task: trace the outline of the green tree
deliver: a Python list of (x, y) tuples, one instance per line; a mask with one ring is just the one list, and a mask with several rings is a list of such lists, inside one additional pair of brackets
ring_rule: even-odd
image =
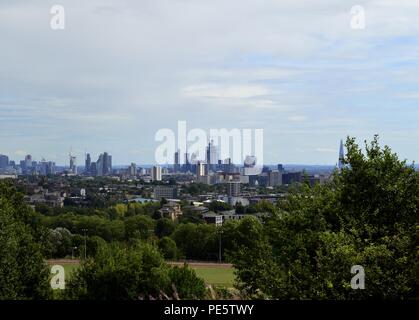
[(81, 267), (74, 272), (65, 290), (65, 297), (69, 299), (86, 300), (133, 300), (163, 297), (178, 294), (179, 298), (203, 297), (202, 285), (203, 281), (199, 279), (193, 271), (185, 268), (174, 270), (164, 262), (163, 258), (156, 248), (149, 244), (138, 243), (131, 247), (114, 244), (101, 246), (95, 257), (83, 261)]
[(241, 202), (237, 202), (235, 206), (235, 213), (238, 214), (244, 214), (245, 212), (245, 208), (242, 204)]
[(175, 223), (170, 219), (164, 218), (157, 220), (155, 228), (155, 234), (160, 238), (167, 237), (165, 236), (170, 236), (174, 231), (176, 227)]
[(60, 227), (49, 231), (48, 238), (48, 244), (50, 248), (50, 256), (54, 258), (63, 258), (71, 253), (72, 241), (73, 236), (68, 229)]
[(179, 224), (172, 236), (178, 247), (186, 258), (188, 259), (201, 260), (199, 259), (208, 260), (216, 260), (218, 256), (218, 236), (216, 232), (216, 227), (213, 225), (188, 223), (186, 224)]
[(147, 216), (141, 215), (130, 217), (125, 220), (125, 225), (126, 239), (134, 238), (139, 239), (148, 239), (151, 234), (154, 230), (154, 223), (153, 219)]
[[(381, 149), (376, 136), (371, 143), (365, 146), (365, 153), (360, 149), (353, 138), (348, 138), (346, 144), (347, 153), (344, 160), (345, 167), (339, 172), (335, 172), (331, 182), (323, 186), (310, 187), (303, 184), (289, 196), (263, 225), (249, 230), (250, 243), (239, 244), (237, 250), (230, 250), (230, 259), (236, 267), (239, 287), (251, 295), (261, 292), (269, 297), (291, 299), (357, 299), (370, 298), (399, 299), (417, 297), (419, 285), (416, 271), (418, 252), (417, 245), (418, 241), (417, 228), (419, 220), (419, 175), (412, 166), (408, 166), (402, 161), (387, 146)], [(354, 265), (362, 265), (365, 270), (365, 290), (353, 290), (349, 284), (353, 275), (349, 272)]]
[(140, 295), (156, 295), (162, 290), (167, 290), (170, 282), (167, 268), (162, 257), (155, 248), (147, 244), (137, 245), (130, 248), (113, 244), (111, 245), (105, 245), (100, 247), (95, 257), (83, 261), (81, 267), (74, 272), (66, 288), (66, 294), (68, 298), (73, 299), (106, 300), (110, 299), (117, 300), (134, 300), (139, 299)]
[(32, 226), (34, 214), (29, 207), (24, 204), (22, 195), (16, 192), (15, 188), (8, 183), (4, 182), (0, 182), (0, 291), (0, 299), (46, 299), (51, 297), (51, 289), (49, 283), (50, 272), (44, 260), (41, 248), (41, 241), (42, 231)]
[(168, 237), (164, 237), (158, 241), (158, 246), (161, 252), (165, 259), (172, 260), (176, 260), (178, 257), (178, 250), (176, 244), (173, 239), (172, 239)]
[(203, 299), (206, 292), (205, 281), (197, 276), (194, 270), (185, 265), (182, 267), (172, 267), (169, 272), (169, 276), (172, 284), (178, 295), (184, 299)]

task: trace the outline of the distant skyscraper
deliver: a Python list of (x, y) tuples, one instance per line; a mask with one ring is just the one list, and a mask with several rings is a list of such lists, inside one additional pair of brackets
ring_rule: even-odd
[(131, 164), (129, 168), (129, 175), (132, 176), (136, 176), (137, 174), (137, 170), (136, 165), (135, 163), (131, 163)]
[(96, 176), (97, 174), (97, 164), (96, 162), (92, 162), (90, 166), (90, 173), (92, 176)]
[(71, 152), (69, 155), (70, 165), (69, 172), (75, 174), (77, 174), (77, 172), (76, 157), (72, 155), (71, 156)]
[(106, 152), (104, 152), (103, 155), (103, 175), (107, 175), (111, 174), (112, 168), (112, 159), (111, 155), (110, 155)]
[(345, 156), (344, 151), (343, 141), (341, 139), (340, 144), (339, 155), (338, 168), (340, 171), (343, 167), (343, 161)]
[(91, 173), (91, 158), (89, 153), (86, 154), (85, 165), (85, 173)]
[(217, 148), (214, 144), (214, 142), (215, 141), (211, 140), (207, 147), (206, 154), (206, 162), (208, 165), (208, 166), (207, 170), (211, 170), (214, 171), (216, 166), (218, 162), (218, 157)]
[(100, 154), (96, 163), (96, 175), (98, 176), (102, 176), (103, 174), (103, 154)]
[(162, 170), (160, 166), (154, 166), (151, 171), (151, 180), (154, 181), (161, 181), (162, 179)]
[(9, 166), (9, 160), (8, 156), (4, 155), (0, 155), (0, 169), (3, 168), (7, 168), (5, 167)]
[(184, 155), (184, 161), (185, 161), (183, 165), (183, 171), (186, 172), (190, 171), (191, 169), (190, 161), (190, 157), (188, 152), (187, 151)]
[(41, 163), (40, 161), (40, 165), (39, 174), (42, 175), (46, 176), (50, 175), (54, 175), (56, 171), (55, 168), (55, 163), (50, 161), (47, 162), (45, 159), (42, 159)]
[(180, 152), (178, 149), (174, 154), (174, 172), (179, 172), (180, 170)]
[(106, 152), (105, 151), (102, 155), (101, 153), (96, 164), (96, 168), (97, 176), (101, 176), (110, 175), (112, 172), (112, 157)]
[(25, 158), (25, 167), (27, 168), (31, 168), (32, 166), (32, 156), (30, 155), (26, 155)]

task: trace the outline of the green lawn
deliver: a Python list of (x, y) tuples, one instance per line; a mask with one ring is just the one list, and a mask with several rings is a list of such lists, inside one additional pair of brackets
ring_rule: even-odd
[(198, 276), (204, 279), (206, 283), (217, 286), (226, 287), (233, 287), (234, 278), (235, 278), (233, 273), (235, 269), (231, 268), (223, 268), (211, 267), (207, 268), (203, 267), (194, 268)]
[(64, 267), (66, 279), (68, 280), (71, 276), (72, 271), (76, 270), (79, 266), (80, 265), (72, 264), (64, 264), (63, 267)]

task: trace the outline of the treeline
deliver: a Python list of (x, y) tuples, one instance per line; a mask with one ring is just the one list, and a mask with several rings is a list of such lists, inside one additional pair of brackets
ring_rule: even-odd
[[(287, 299), (419, 299), (419, 173), (402, 161), (387, 147), (381, 148), (376, 137), (371, 143), (365, 145), (366, 153), (360, 149), (353, 139), (348, 138), (346, 145), (347, 152), (341, 172), (336, 172), (331, 183), (313, 188), (306, 186), (291, 195), (265, 223), (252, 219), (242, 221), (239, 227), (246, 236), (239, 242), (235, 242), (235, 248), (229, 252), (229, 259), (234, 265), (237, 271), (238, 287), (252, 297)], [(362, 267), (363, 288), (359, 288), (360, 278), (351, 279), (356, 276), (351, 271), (354, 266)]]
[[(46, 214), (31, 211), (23, 202), (22, 196), (7, 183), (0, 182), (0, 298), (47, 298), (51, 295), (47, 284), (49, 273), (43, 260), (47, 257), (68, 255), (76, 246), (80, 257), (86, 251), (88, 259), (82, 259), (82, 266), (72, 280), (66, 297), (76, 299), (108, 299), (112, 298), (133, 299), (180, 294), (186, 297), (203, 297), (202, 283), (192, 270), (184, 269), (174, 271), (164, 263), (164, 259), (216, 260), (221, 240), (222, 259), (234, 263), (237, 285), (242, 297), (280, 299), (419, 299), (419, 173), (402, 161), (387, 147), (381, 148), (376, 138), (362, 150), (350, 137), (346, 143), (346, 154), (342, 171), (336, 171), (330, 183), (313, 187), (303, 184), (293, 191), (287, 199), (276, 206), (267, 206), (271, 214), (262, 221), (251, 215), (239, 221), (228, 221), (221, 227), (205, 224), (191, 213), (185, 218), (175, 222), (156, 215), (159, 204), (129, 205), (117, 205), (100, 210), (78, 212), (68, 208), (58, 214)], [(352, 282), (354, 275), (351, 271), (355, 265), (364, 269), (364, 287), (358, 289)], [(185, 290), (173, 289), (177, 285)], [(83, 229), (87, 229), (85, 238)], [(191, 293), (187, 288), (194, 288)]]
[[(221, 259), (225, 260), (225, 250), (231, 246), (230, 242), (237, 241), (230, 236), (231, 225), (237, 223), (231, 220), (223, 226), (218, 228), (214, 225), (206, 224), (201, 215), (184, 208), (184, 213), (176, 222), (161, 216), (157, 211), (167, 202), (163, 199), (161, 203), (157, 202), (118, 204), (105, 209), (81, 208), (75, 207), (53, 208), (42, 205), (36, 207), (38, 223), (48, 230), (46, 238), (45, 253), (48, 258), (78, 257), (94, 255), (100, 242), (109, 242), (132, 243), (138, 240), (150, 243), (159, 248), (166, 259), (175, 260), (183, 259), (194, 260), (219, 261), (220, 257), (220, 238), (221, 240)], [(275, 206), (268, 202), (263, 201), (253, 206), (247, 207), (238, 204), (234, 207), (219, 201), (213, 201), (207, 205), (211, 211), (217, 212), (234, 209), (238, 213), (253, 214), (259, 212), (271, 213), (275, 211)], [(182, 202), (182, 206), (188, 206), (188, 202)]]
[[(39, 299), (87, 299), (104, 300), (115, 299), (119, 300), (138, 299), (204, 299), (209, 293), (204, 282), (187, 266), (173, 267), (166, 264), (163, 256), (155, 244), (140, 240), (135, 231), (127, 234), (131, 235), (130, 241), (108, 243), (102, 238), (96, 235), (86, 237), (89, 256), (81, 261), (81, 266), (73, 273), (71, 278), (66, 284), (66, 289), (54, 294), (50, 286), (51, 274), (46, 261), (48, 249), (60, 257), (68, 252), (68, 245), (80, 244), (85, 239), (79, 234), (73, 235), (68, 229), (61, 227), (52, 229), (45, 226), (49, 224), (42, 219), (55, 219), (60, 216), (45, 217), (34, 211), (24, 203), (22, 194), (18, 192), (11, 182), (0, 181), (0, 252), (0, 300)], [(94, 223), (106, 219), (95, 216), (73, 215), (74, 220), (68, 219), (70, 229), (72, 223), (90, 227), (95, 232), (100, 232), (100, 228), (94, 229)], [(164, 224), (155, 224), (161, 235), (168, 234)], [(142, 219), (153, 221), (150, 217), (139, 214), (125, 219)], [(127, 221), (109, 220), (109, 223), (127, 223)], [(72, 216), (69, 212), (63, 216)], [(84, 224), (88, 219), (90, 224)], [(56, 239), (52, 242), (51, 237)]]
[(238, 241), (231, 236), (231, 225), (237, 225), (237, 221), (229, 221), (219, 228), (212, 224), (178, 223), (166, 218), (154, 219), (146, 215), (141, 214), (115, 220), (111, 220), (97, 216), (86, 216), (67, 213), (59, 216), (49, 217), (38, 217), (40, 224), (46, 228), (44, 251), (47, 258), (64, 258), (74, 254), (74, 257), (83, 257), (86, 249), (87, 256), (95, 255), (99, 243), (106, 242), (133, 243), (138, 240), (152, 244), (158, 247), (166, 259), (173, 260), (181, 259), (215, 261), (219, 261), (219, 242), (221, 236), (222, 259), (225, 260), (225, 249), (231, 247), (231, 242)]

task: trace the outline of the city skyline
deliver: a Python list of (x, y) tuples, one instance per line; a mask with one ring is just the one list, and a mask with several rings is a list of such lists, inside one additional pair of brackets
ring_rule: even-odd
[[(98, 162), (104, 154), (109, 155), (112, 159), (112, 155), (106, 151), (99, 152), (97, 155), (90, 152), (86, 152), (80, 157), (72, 152), (67, 154), (67, 159), (62, 162), (56, 162), (51, 159), (43, 157), (39, 158), (35, 157), (31, 151), (23, 156), (19, 155), (14, 157), (0, 151), (0, 160), (7, 156), (7, 162), (14, 162), (17, 164), (21, 161), (25, 161), (29, 156), (30, 160), (38, 163), (43, 162), (54, 162), (55, 166), (73, 168), (73, 166), (79, 168), (87, 168), (88, 171), (92, 162)], [(126, 163), (118, 163), (113, 165), (113, 167), (128, 167), (132, 165), (158, 166), (162, 167), (169, 166), (183, 165), (187, 163), (194, 163), (195, 164), (202, 163), (207, 164), (208, 159), (203, 161), (194, 159), (192, 162), (190, 158), (195, 154), (191, 154), (187, 153), (189, 159), (185, 162), (176, 162), (176, 155), (179, 151), (176, 151), (173, 156), (173, 161), (166, 164), (146, 163), (136, 162), (132, 160)], [(335, 163), (323, 164), (313, 164), (301, 162), (302, 163), (286, 163), (282, 162), (274, 163), (263, 163), (267, 166), (276, 166), (278, 163), (286, 165), (298, 165), (321, 166), (338, 166), (340, 157), (344, 151), (342, 143), (338, 149), (339, 154), (336, 158)], [(217, 156), (217, 162), (210, 162), (210, 164), (216, 164), (220, 160), (223, 164), (228, 160), (233, 164), (237, 166), (246, 166), (245, 161), (242, 163), (233, 163), (230, 158), (222, 159)], [(94, 158), (97, 158), (97, 161), (93, 161)], [(207, 153), (206, 158), (210, 155)], [(254, 157), (249, 155), (250, 158)], [(211, 157), (215, 157), (212, 154)]]
[(114, 164), (154, 163), (155, 133), (162, 128), (175, 129), (178, 120), (187, 120), (191, 128), (264, 128), (264, 163), (280, 163), (335, 164), (339, 140), (349, 136), (356, 137), (360, 146), (378, 133), (381, 141), (409, 162), (419, 159), (418, 102), (419, 41), (417, 17), (419, 13), (418, 1), (390, 0), (381, 1), (361, 0), (356, 3), (365, 9), (366, 25), (364, 30), (351, 29), (351, 11), (354, 1), (319, 0), (314, 3), (295, 1), (218, 1), (105, 1), (59, 1), (67, 13), (65, 30), (51, 30), (51, 3), (36, 0), (29, 3), (3, 1), (0, 5), (0, 29), (4, 51), (0, 50), (0, 152), (16, 160), (28, 154), (39, 160), (45, 158), (60, 164), (66, 164), (70, 145), (81, 164), (85, 150), (97, 155), (105, 150), (114, 155)]

